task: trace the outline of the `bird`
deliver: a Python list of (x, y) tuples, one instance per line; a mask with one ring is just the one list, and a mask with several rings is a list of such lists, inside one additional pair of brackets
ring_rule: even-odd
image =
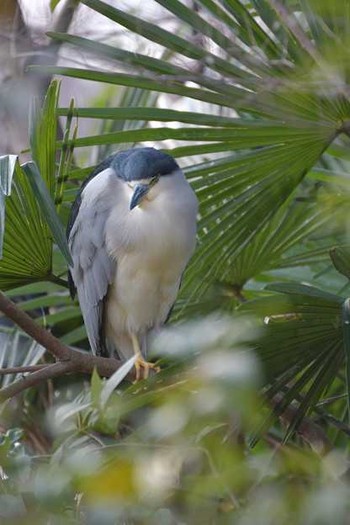
[(112, 154), (98, 165), (83, 183), (71, 208), (67, 229), (67, 238), (72, 260), (68, 277), (72, 298), (77, 294), (92, 353), (105, 357), (115, 357), (125, 361), (135, 355), (136, 381), (147, 378), (151, 369), (160, 371), (156, 365), (147, 361), (148, 344), (151, 335), (162, 327), (168, 319), (180, 288), (183, 273), (195, 249), (196, 241), (198, 203), (196, 195), (174, 158), (168, 154), (152, 147), (137, 147)]

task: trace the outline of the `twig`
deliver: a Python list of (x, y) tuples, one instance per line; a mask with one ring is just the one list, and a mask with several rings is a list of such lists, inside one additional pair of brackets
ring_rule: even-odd
[(4, 368), (0, 368), (0, 376), (4, 375), (13, 374), (24, 373), (28, 373), (35, 372), (44, 368), (46, 368), (52, 364), (50, 363), (46, 363), (48, 364), (31, 365), (27, 366), (23, 366)]
[(72, 364), (68, 361), (64, 362), (58, 362), (50, 365), (41, 370), (36, 371), (31, 374), (26, 376), (20, 380), (13, 383), (8, 386), (1, 389), (0, 392), (0, 401), (4, 401), (16, 395), (29, 387), (34, 386), (44, 381), (64, 374), (70, 371), (71, 365)]
[[(71, 373), (84, 373), (91, 374), (95, 368), (101, 377), (110, 377), (123, 363), (115, 358), (106, 358), (74, 350), (65, 345), (49, 332), (37, 324), (28, 314), (21, 310), (9, 299), (0, 291), (0, 310), (10, 319), (54, 356), (58, 362), (38, 369), (23, 378), (0, 390), (0, 401), (3, 401), (21, 392), (30, 387), (52, 378)], [(130, 380), (135, 378), (134, 369), (127, 376)]]

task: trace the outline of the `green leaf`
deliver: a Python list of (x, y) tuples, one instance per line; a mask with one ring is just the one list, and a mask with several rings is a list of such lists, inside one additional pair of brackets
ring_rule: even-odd
[(344, 341), (345, 363), (345, 368), (346, 372), (345, 375), (346, 379), (347, 397), (348, 419), (350, 423), (350, 299), (346, 299), (343, 304), (342, 311), (343, 333)]
[(49, 226), (54, 239), (64, 256), (68, 264), (73, 265), (68, 246), (64, 229), (56, 211), (54, 204), (43, 179), (40, 174), (36, 165), (32, 162), (29, 162), (22, 166), (29, 180), (40, 206), (44, 213), (45, 218)]
[(54, 75), (61, 75), (93, 81), (143, 89), (173, 94), (191, 98), (220, 106), (235, 107), (235, 89), (228, 86), (227, 89), (221, 89), (226, 85), (220, 84), (219, 94), (212, 91), (190, 87), (182, 84), (175, 80), (164, 78), (154, 79), (154, 77), (144, 75), (140, 76), (118, 73), (112, 73), (95, 70), (54, 66), (30, 66), (29, 71)]
[(100, 407), (101, 401), (101, 394), (103, 386), (103, 381), (98, 374), (98, 373), (95, 367), (94, 369), (91, 378), (91, 399), (93, 406), (97, 408)]
[[(74, 108), (74, 99), (72, 99), (66, 114), (66, 124), (64, 130), (60, 157), (57, 174), (55, 193), (55, 201), (57, 213), (60, 210), (63, 199), (64, 190), (67, 183), (73, 162), (74, 145), (69, 145), (68, 142), (71, 137), (74, 143), (77, 133), (77, 124), (73, 129), (73, 133), (71, 130)], [(58, 112), (56, 109), (56, 116), (58, 116)]]
[[(127, 89), (123, 88), (119, 92), (116, 104), (119, 106), (121, 110), (140, 106), (147, 106), (143, 109), (147, 110), (152, 110), (157, 103), (159, 95), (158, 93), (151, 92), (136, 88), (131, 88)], [(126, 119), (121, 114), (121, 118), (115, 118), (101, 121), (99, 130), (101, 134), (114, 131), (131, 130), (147, 127), (148, 123), (142, 117), (131, 121)], [(98, 147), (98, 159), (102, 160), (116, 151), (113, 145), (105, 144)], [(118, 149), (124, 149), (130, 145), (118, 144)], [(132, 143), (133, 147), (136, 144)]]
[[(22, 310), (27, 311), (38, 309), (57, 307), (63, 306), (66, 308), (71, 306), (72, 302), (69, 294), (63, 295), (61, 291), (54, 293), (51, 292), (45, 287), (46, 296), (41, 295), (38, 297), (18, 301), (18, 298), (16, 301), (18, 305)], [(22, 294), (25, 295), (33, 295), (33, 291), (32, 294)], [(17, 291), (16, 295), (20, 295)], [(41, 289), (39, 292), (42, 291), (42, 284)]]
[(338, 246), (331, 249), (329, 253), (333, 264), (339, 273), (350, 279), (350, 246)]
[[(212, 98), (213, 92), (219, 93), (226, 96), (226, 105), (233, 106), (238, 98), (245, 97), (246, 93), (239, 85), (234, 85), (225, 83), (205, 74), (188, 70), (163, 59), (156, 59), (142, 54), (120, 49), (95, 41), (73, 35), (49, 32), (48, 35), (54, 39), (59, 41), (68, 43), (85, 49), (103, 58), (116, 61), (123, 69), (132, 68), (133, 72), (138, 72), (142, 75), (142, 79), (146, 80), (144, 73), (146, 70), (153, 74), (148, 77), (148, 84), (139, 85), (140, 79), (135, 81), (135, 87), (143, 87), (159, 91), (159, 86), (161, 86), (162, 90), (171, 93), (184, 93), (191, 97), (201, 100), (205, 100), (205, 97), (215, 101), (219, 98)], [(113, 84), (118, 80), (122, 86), (127, 81), (127, 77), (124, 75), (113, 76), (101, 77)], [(184, 85), (186, 81), (193, 82), (206, 89), (204, 93), (200, 93), (200, 90), (187, 89)], [(34, 71), (46, 71), (47, 68), (31, 66)], [(157, 84), (149, 82), (155, 78), (156, 74)], [(70, 74), (74, 75), (76, 70), (70, 69)], [(225, 105), (225, 100), (223, 97), (220, 102)], [(137, 79), (134, 75), (133, 79)], [(131, 79), (130, 75), (127, 76)]]
[(29, 181), (21, 168), (16, 164), (15, 173), (12, 183), (11, 195), (6, 198), (6, 216), (3, 250), (3, 258), (0, 262), (0, 289), (6, 289), (17, 287), (33, 281), (44, 280), (51, 275), (52, 253), (52, 243), (48, 227)]
[(50, 8), (51, 12), (53, 12), (61, 0), (50, 0)]
[[(6, 217), (5, 225), (2, 217), (1, 231), (0, 236), (4, 234), (3, 249), (3, 258), (0, 262), (0, 288), (5, 289), (17, 287), (33, 281), (52, 279), (52, 240), (44, 213), (48, 213), (48, 208), (42, 209), (38, 199), (43, 199), (43, 191), (53, 198), (55, 190), (57, 123), (56, 110), (60, 84), (54, 80), (49, 87), (41, 109), (36, 101), (33, 105), (30, 120), (30, 141), (33, 158), (41, 171), (43, 178), (39, 180), (39, 174), (28, 166), (23, 169), (16, 164), (14, 177), (12, 177), (14, 166), (14, 158), (6, 169), (2, 166), (9, 173), (5, 177), (5, 188), (8, 195), (6, 199)], [(63, 248), (65, 240), (55, 224), (54, 234)], [(47, 218), (53, 228), (54, 222), (51, 211)], [(4, 193), (2, 193), (1, 212), (4, 213)], [(25, 169), (31, 175), (28, 179)], [(46, 206), (49, 198), (46, 194)]]
[(82, 323), (80, 326), (69, 331), (62, 337), (62, 342), (63, 342), (68, 345), (74, 345), (82, 342), (87, 339), (86, 331), (85, 327)]
[(339, 345), (336, 343), (331, 345), (327, 348), (328, 352), (324, 354), (321, 359), (316, 361), (315, 371), (317, 371), (311, 383), (302, 399), (295, 416), (288, 427), (284, 441), (287, 441), (294, 431), (299, 425), (306, 414), (313, 409), (323, 394), (333, 383), (344, 361), (343, 357), (339, 351)]
[[(180, 122), (206, 126), (235, 128), (241, 126), (245, 129), (249, 124), (245, 121), (240, 119), (211, 114), (200, 114), (192, 112), (177, 111), (169, 109), (136, 107), (100, 108), (74, 108), (72, 114), (80, 118), (114, 119), (119, 120), (140, 120), (166, 122)], [(59, 116), (65, 116), (70, 112), (70, 108), (59, 108), (57, 112)], [(261, 122), (249, 123), (253, 127), (261, 127)]]
[(335, 294), (331, 294), (313, 286), (303, 284), (295, 283), (274, 283), (270, 285), (267, 285), (266, 289), (268, 290), (275, 291), (281, 293), (294, 295), (298, 295), (306, 297), (323, 299), (329, 301), (337, 303), (342, 303), (342, 298)]
[(109, 5), (99, 0), (80, 0), (84, 4), (113, 21), (125, 27), (150, 40), (189, 58), (200, 60), (204, 60), (208, 67), (218, 72), (236, 77), (240, 77), (244, 74), (242, 70), (225, 60), (201, 47), (194, 44), (187, 39), (182, 38), (171, 32), (164, 30), (158, 25), (153, 24)]
[[(238, 157), (227, 166), (213, 168), (209, 177), (197, 177), (195, 185), (200, 201), (200, 219), (198, 225), (200, 242), (185, 277), (181, 293), (190, 301), (195, 297), (200, 298), (216, 280), (231, 280), (237, 259), (261, 235), (263, 230), (267, 231), (270, 223), (280, 211), (305, 176), (307, 162), (313, 165), (321, 154), (324, 147), (321, 143), (305, 136), (302, 143), (291, 138), (290, 144), (287, 138), (283, 144), (268, 148), (264, 148)], [(241, 130), (241, 136), (237, 137), (238, 143), (244, 140), (245, 131)], [(247, 135), (253, 134), (253, 130), (247, 130)], [(263, 140), (268, 139), (268, 134)], [(193, 176), (197, 175), (193, 170)]]
[[(249, 51), (242, 46), (233, 46), (231, 38), (227, 37), (223, 31), (218, 29), (205, 18), (196, 13), (195, 9), (191, 9), (177, 0), (157, 0), (157, 3), (161, 5), (182, 20), (188, 24), (192, 31), (197, 30), (210, 39), (221, 48), (226, 50), (228, 55), (250, 68), (257, 73), (262, 71), (266, 71), (267, 67), (262, 61), (258, 61), (253, 55), (254, 51), (251, 47)], [(268, 48), (272, 42), (263, 31), (253, 18), (245, 10), (244, 16), (250, 18), (250, 31), (253, 27), (256, 33), (263, 36), (264, 45)], [(209, 63), (212, 57), (209, 52), (207, 59)], [(237, 8), (235, 8), (234, 16), (237, 17)], [(221, 17), (227, 22), (227, 16)], [(234, 32), (232, 37), (237, 36)], [(237, 23), (235, 29), (239, 26)], [(215, 14), (218, 14), (218, 9)]]
[(30, 140), (32, 159), (36, 164), (41, 174), (51, 196), (53, 196), (55, 186), (56, 164), (57, 119), (56, 110), (58, 102), (60, 85), (57, 80), (53, 80), (48, 88), (42, 108), (38, 105), (38, 101), (34, 99), (30, 117)]
[(255, 312), (264, 322), (263, 336), (254, 345), (263, 363), (266, 384), (270, 384), (269, 395), (273, 395), (283, 387), (288, 385), (288, 394), (285, 398), (284, 407), (301, 395), (303, 400), (288, 430), (287, 437), (292, 433), (308, 410), (312, 408), (325, 390), (331, 386), (344, 363), (342, 308), (343, 298), (332, 294), (328, 294), (317, 288), (296, 283), (278, 283), (268, 288), (278, 291), (278, 295), (272, 295), (248, 302), (239, 308), (244, 312)]
[(255, 311), (261, 318), (265, 319), (266, 333), (259, 345), (259, 353), (264, 361), (266, 360), (269, 377), (276, 377), (296, 365), (300, 366), (313, 361), (319, 354), (321, 348), (325, 348), (331, 344), (337, 343), (339, 351), (343, 356), (341, 310), (343, 298), (325, 293), (321, 290), (312, 287), (289, 283), (274, 286), (280, 293), (276, 295), (250, 301), (241, 306), (242, 311)]

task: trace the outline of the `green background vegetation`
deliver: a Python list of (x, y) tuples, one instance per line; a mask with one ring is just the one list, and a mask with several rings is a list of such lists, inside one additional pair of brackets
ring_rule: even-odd
[[(348, 299), (350, 289), (349, 204), (350, 129), (349, 66), (350, 4), (346, 1), (198, 0), (192, 5), (176, 0), (157, 0), (177, 27), (175, 32), (150, 23), (138, 12), (130, 14), (99, 0), (80, 1), (123, 28), (161, 46), (157, 58), (65, 32), (50, 32), (52, 42), (70, 44), (72, 52), (82, 49), (110, 65), (93, 69), (46, 65), (31, 65), (29, 74), (62, 76), (95, 81), (106, 87), (94, 107), (60, 107), (59, 80), (52, 80), (42, 104), (35, 103), (31, 114), (29, 140), (33, 164), (20, 165), (14, 155), (0, 158), (1, 229), (3, 254), (0, 264), (0, 288), (66, 344), (88, 349), (78, 304), (70, 299), (66, 286), (67, 250), (63, 232), (71, 204), (82, 180), (92, 170), (86, 148), (93, 148), (98, 161), (110, 153), (146, 142), (170, 152), (183, 168), (200, 201), (197, 250), (187, 270), (170, 325), (154, 344), (153, 354), (161, 361), (162, 373), (134, 386), (122, 381), (124, 371), (106, 381), (98, 377), (64, 376), (29, 390), (3, 405), (1, 414), (0, 463), (2, 468), (0, 515), (5, 523), (129, 523), (164, 524), (191, 523), (284, 524), (341, 524), (349, 522), (348, 441), (350, 433), (350, 313)], [(3, 325), (2, 367), (39, 364), (51, 361), (40, 346), (8, 325)], [(84, 119), (96, 119), (96, 134), (81, 135), (78, 124)], [(20, 377), (15, 374), (2, 376), (3, 388)], [(168, 109), (174, 99), (185, 109)]]

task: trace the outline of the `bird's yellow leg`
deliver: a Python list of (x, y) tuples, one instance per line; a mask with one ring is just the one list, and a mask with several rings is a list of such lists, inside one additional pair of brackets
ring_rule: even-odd
[(136, 375), (135, 382), (136, 382), (142, 379), (147, 379), (149, 375), (149, 370), (151, 369), (158, 373), (161, 369), (156, 365), (154, 363), (148, 362), (145, 360), (141, 352), (140, 345), (138, 339), (135, 334), (131, 334), (131, 337), (134, 353), (137, 356), (135, 364)]

